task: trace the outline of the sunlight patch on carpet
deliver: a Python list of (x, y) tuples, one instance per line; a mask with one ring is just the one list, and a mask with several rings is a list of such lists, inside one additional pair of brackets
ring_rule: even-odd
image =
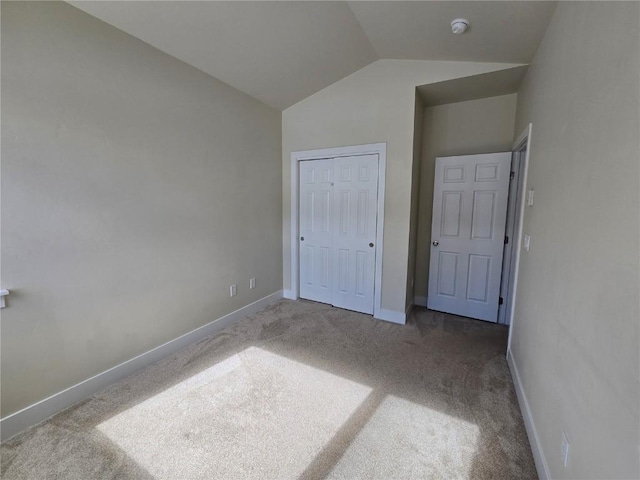
[(327, 478), (441, 478), (442, 472), (447, 472), (448, 478), (468, 478), (476, 454), (480, 431), (477, 425), (418, 404), (391, 395), (387, 396), (329, 474)]
[(299, 476), (371, 392), (371, 388), (256, 347), (251, 347), (107, 420), (95, 427), (156, 478), (290, 478)]

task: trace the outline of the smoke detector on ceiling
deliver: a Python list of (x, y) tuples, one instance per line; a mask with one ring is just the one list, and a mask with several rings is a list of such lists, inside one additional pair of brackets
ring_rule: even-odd
[(470, 24), (470, 23), (467, 19), (461, 18), (456, 18), (458, 19), (454, 19), (451, 23), (452, 32), (457, 35), (463, 34), (468, 28)]

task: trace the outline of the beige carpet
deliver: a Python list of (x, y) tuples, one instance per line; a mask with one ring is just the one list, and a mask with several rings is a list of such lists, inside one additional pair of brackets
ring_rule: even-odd
[(8, 441), (0, 446), (2, 479), (311, 479), (336, 478), (355, 479), (456, 478), (517, 479), (536, 478), (532, 456), (504, 357), (508, 331), (505, 327), (417, 309), (405, 327), (374, 320), (370, 317), (310, 302), (282, 301), (214, 336), (205, 339), (111, 386), (97, 395)]

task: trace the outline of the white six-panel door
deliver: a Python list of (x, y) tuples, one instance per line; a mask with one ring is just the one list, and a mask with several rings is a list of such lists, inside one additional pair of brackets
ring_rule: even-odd
[(300, 260), (300, 297), (316, 301), (330, 304), (332, 299), (331, 283), (331, 268), (333, 247), (334, 219), (333, 196), (333, 182), (334, 168), (332, 159), (300, 162), (300, 198), (299, 244)]
[(300, 297), (331, 304), (335, 306), (369, 314), (373, 314), (375, 268), (378, 173), (378, 155), (363, 155), (323, 160), (300, 161), (300, 236), (299, 240), (300, 262)]
[(511, 152), (437, 158), (435, 172), (428, 296), (427, 303), (429, 309), (495, 322), (497, 321), (507, 205), (511, 162)]
[(370, 314), (373, 314), (374, 295), (376, 222), (377, 215), (378, 155), (343, 157), (334, 159), (334, 206), (335, 224), (333, 261), (333, 291), (332, 302), (334, 306)]

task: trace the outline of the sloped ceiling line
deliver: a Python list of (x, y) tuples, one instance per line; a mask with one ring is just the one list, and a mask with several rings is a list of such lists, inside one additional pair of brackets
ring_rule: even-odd
[[(509, 63), (529, 63), (555, 9), (555, 2), (533, 1), (390, 1), (359, 1), (353, 2), (311, 1), (69, 1), (73, 6), (183, 61), (279, 110), (283, 110), (379, 59), (440, 60)], [(450, 30), (450, 20), (460, 15), (472, 21), (471, 31), (461, 36), (453, 36)]]

